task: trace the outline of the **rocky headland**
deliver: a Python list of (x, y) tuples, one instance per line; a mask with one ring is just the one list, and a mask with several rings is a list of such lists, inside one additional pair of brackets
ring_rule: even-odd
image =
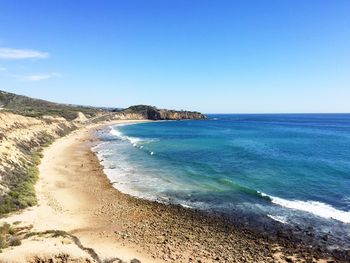
[(183, 110), (179, 111), (173, 110), (159, 109), (153, 106), (141, 105), (136, 105), (120, 111), (115, 115), (116, 118), (123, 119), (136, 119), (141, 120), (139, 119), (160, 120), (186, 120), (190, 119), (195, 120), (202, 120), (207, 118), (205, 115), (199, 112), (191, 111), (185, 111)]

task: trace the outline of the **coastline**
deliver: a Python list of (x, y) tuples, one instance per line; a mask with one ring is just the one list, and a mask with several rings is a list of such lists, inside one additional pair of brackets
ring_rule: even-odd
[(39, 167), (40, 173), (40, 178), (36, 188), (39, 206), (28, 209), (23, 212), (10, 217), (10, 221), (21, 221), (33, 224), (33, 231), (44, 231), (50, 229), (58, 229), (63, 230), (78, 237), (84, 245), (93, 248), (101, 258), (108, 258), (117, 256), (125, 260), (136, 258), (144, 262), (284, 262), (289, 259), (297, 262), (309, 259), (321, 262), (327, 262), (321, 259), (324, 255), (322, 251), (315, 251), (291, 242), (281, 245), (280, 239), (274, 241), (233, 224), (221, 216), (210, 216), (197, 211), (173, 205), (167, 205), (140, 199), (121, 193), (111, 185), (96, 155), (91, 151), (91, 147), (96, 144), (98, 140), (94, 134), (96, 130), (112, 124), (125, 123), (125, 120), (116, 122), (93, 125), (73, 132), (69, 135), (55, 141), (51, 146), (44, 150), (44, 156)]

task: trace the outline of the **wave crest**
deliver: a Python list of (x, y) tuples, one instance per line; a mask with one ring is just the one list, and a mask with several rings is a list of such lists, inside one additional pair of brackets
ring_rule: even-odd
[(316, 201), (289, 200), (281, 198), (268, 195), (260, 192), (261, 196), (266, 196), (270, 198), (272, 203), (286, 208), (293, 209), (310, 213), (328, 219), (334, 219), (344, 223), (350, 223), (350, 211), (345, 211), (337, 209), (332, 206), (331, 205)]
[(124, 134), (119, 130), (114, 127), (118, 127), (128, 125), (132, 125), (130, 124), (121, 124), (123, 125), (111, 126), (110, 127), (110, 134), (117, 137), (122, 140), (130, 142), (133, 146), (138, 148), (142, 150), (143, 146), (139, 146), (140, 144), (144, 144), (152, 142), (159, 141), (158, 139), (150, 138), (143, 138), (128, 136)]
[(119, 138), (122, 140), (124, 140), (128, 141), (135, 146), (138, 145), (136, 144), (142, 141), (142, 139), (141, 138), (128, 136), (124, 135), (123, 133), (118, 130), (113, 128), (114, 127), (111, 127), (110, 134)]

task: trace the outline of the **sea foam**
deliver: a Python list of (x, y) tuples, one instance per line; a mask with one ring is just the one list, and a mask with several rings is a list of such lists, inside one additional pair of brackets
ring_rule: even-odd
[(137, 137), (127, 136), (117, 129), (114, 127), (118, 127), (128, 125), (132, 125), (130, 124), (120, 124), (116, 126), (110, 126), (110, 134), (117, 137), (122, 140), (127, 141), (133, 145), (133, 147), (135, 147), (141, 149), (143, 148), (143, 146), (139, 146), (139, 144), (143, 144), (152, 142), (157, 141), (157, 139), (145, 138), (141, 138)]
[(142, 139), (137, 137), (133, 137), (124, 135), (123, 133), (116, 129), (112, 127), (111, 126), (110, 134), (115, 136), (123, 140), (129, 141), (135, 148), (139, 142), (143, 140)]
[(350, 223), (350, 211), (345, 211), (337, 209), (332, 206), (331, 205), (316, 201), (289, 200), (281, 198), (268, 195), (264, 193), (260, 192), (261, 196), (266, 196), (270, 198), (272, 203), (284, 207), (297, 210), (306, 212), (311, 213), (318, 216), (329, 219), (334, 219), (344, 223)]
[(284, 224), (287, 224), (287, 220), (286, 217), (282, 216), (275, 216), (268, 214), (267, 216), (276, 221)]

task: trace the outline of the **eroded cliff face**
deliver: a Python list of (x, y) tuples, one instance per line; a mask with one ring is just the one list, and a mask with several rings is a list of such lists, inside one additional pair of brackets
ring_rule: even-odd
[(191, 119), (196, 120), (202, 120), (207, 118), (206, 116), (198, 112), (190, 111), (180, 111), (160, 109), (152, 106), (142, 105), (138, 105), (136, 106), (132, 106), (126, 109), (116, 113), (116, 119), (138, 119), (161, 120), (187, 120)]
[(119, 112), (114, 115), (113, 115), (112, 119), (121, 120), (143, 120), (148, 118), (143, 115), (144, 114), (136, 113), (129, 113), (123, 112)]
[(78, 127), (79, 122), (69, 122), (65, 119), (61, 117), (54, 117), (50, 116), (39, 118), (33, 118), (2, 111), (0, 111), (0, 214), (9, 212), (35, 204), (35, 195), (33, 186), (37, 176), (36, 165), (40, 158), (40, 153), (41, 148), (55, 139), (64, 135)]
[(187, 111), (183, 111), (165, 110), (159, 110), (160, 118), (160, 119), (169, 120), (180, 120), (187, 119), (200, 120), (208, 118), (204, 115), (198, 112)]

